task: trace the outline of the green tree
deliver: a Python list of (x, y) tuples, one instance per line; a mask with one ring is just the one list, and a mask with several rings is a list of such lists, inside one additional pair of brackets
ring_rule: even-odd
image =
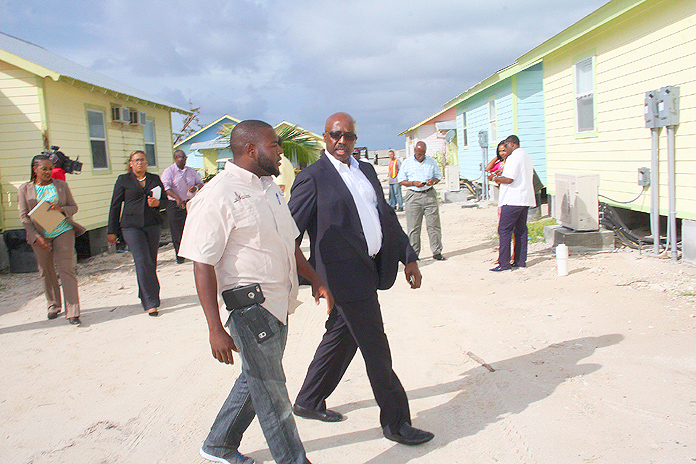
[[(318, 159), (320, 150), (317, 146), (316, 139), (312, 137), (310, 133), (295, 126), (289, 127), (286, 126), (274, 129), (282, 141), (282, 147), (286, 157), (301, 167), (305, 167), (312, 163)], [(234, 126), (225, 126), (217, 133), (222, 137), (229, 137)]]
[(319, 149), (316, 144), (316, 139), (312, 137), (309, 133), (295, 126), (291, 127), (284, 127), (275, 129), (282, 141), (282, 146), (285, 156), (292, 161), (295, 161), (301, 168), (310, 165), (319, 158)]

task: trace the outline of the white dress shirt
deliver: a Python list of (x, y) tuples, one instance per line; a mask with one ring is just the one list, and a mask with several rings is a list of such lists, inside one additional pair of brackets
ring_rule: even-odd
[(357, 159), (350, 157), (350, 166), (342, 162), (326, 151), (327, 157), (332, 163), (348, 188), (352, 196), (358, 212), (364, 235), (367, 241), (368, 253), (370, 256), (374, 256), (380, 251), (382, 243), (382, 233), (381, 224), (377, 207), (377, 195), (372, 185), (360, 169)]

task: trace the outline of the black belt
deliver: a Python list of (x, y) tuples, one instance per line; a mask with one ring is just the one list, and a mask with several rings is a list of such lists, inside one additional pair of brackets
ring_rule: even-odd
[(432, 191), (432, 187), (429, 188), (425, 190), (412, 190), (413, 192), (418, 193), (426, 193), (430, 191), (431, 189)]

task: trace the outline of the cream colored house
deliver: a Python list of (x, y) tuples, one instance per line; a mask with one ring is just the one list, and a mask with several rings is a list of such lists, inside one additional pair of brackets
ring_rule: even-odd
[[(548, 170), (550, 180), (558, 172), (596, 173), (600, 175), (600, 192), (618, 200), (628, 200), (640, 191), (637, 182), (637, 168), (650, 165), (651, 143), (650, 129), (645, 127), (644, 112), (645, 93), (668, 85), (681, 87), (681, 122), (677, 141), (678, 189), (680, 217), (696, 219), (696, 155), (691, 148), (696, 140), (696, 83), (693, 78), (696, 55), (696, 2), (684, 0), (614, 0), (563, 32), (521, 57), (520, 62), (543, 54)], [(638, 202), (627, 207), (641, 211), (649, 211), (649, 203)], [(665, 200), (660, 212), (667, 214)], [(661, 171), (667, 172), (663, 164)]]
[(30, 179), (31, 158), (54, 144), (71, 159), (77, 159), (84, 164), (80, 175), (67, 175), (67, 180), (79, 206), (76, 220), (90, 230), (90, 249), (92, 253), (101, 251), (111, 195), (116, 177), (125, 171), (128, 156), (132, 150), (141, 149), (147, 153), (150, 172), (160, 173), (172, 163), (172, 139), (171, 112), (188, 113), (188, 111), (120, 83), (25, 41), (0, 33), (0, 230), (22, 229), (17, 210), (17, 187)]
[(651, 209), (651, 190), (659, 188), (659, 215), (668, 216), (668, 201), (667, 128), (662, 128), (659, 137), (659, 182), (644, 189), (638, 185), (638, 168), (651, 168), (652, 141), (650, 128), (646, 128), (646, 93), (669, 86), (679, 87), (679, 124), (675, 126), (675, 216), (682, 223), (685, 260), (696, 260), (696, 150), (696, 84), (693, 67), (696, 60), (696, 3), (692, 0), (613, 0), (575, 24), (519, 58), (519, 64), (542, 60), (546, 126), (546, 144), (549, 194), (556, 195), (555, 177), (557, 173), (599, 175), (599, 200), (637, 213), (649, 213)]

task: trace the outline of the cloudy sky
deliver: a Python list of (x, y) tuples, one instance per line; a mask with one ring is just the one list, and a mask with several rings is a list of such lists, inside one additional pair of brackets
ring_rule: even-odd
[(226, 113), (241, 119), (261, 119), (273, 124), (286, 120), (321, 134), (327, 116), (339, 110), (351, 113), (358, 121), (359, 146), (377, 149), (405, 146), (399, 133), (441, 109), (443, 104), (606, 3), (606, 0), (442, 0), (420, 1), (355, 0), (348, 2), (309, 0), (283, 1), (261, 0), (109, 0), (90, 2), (74, 0), (0, 0), (0, 31), (35, 44), (124, 83), (185, 108), (201, 106), (201, 123), (206, 125)]

